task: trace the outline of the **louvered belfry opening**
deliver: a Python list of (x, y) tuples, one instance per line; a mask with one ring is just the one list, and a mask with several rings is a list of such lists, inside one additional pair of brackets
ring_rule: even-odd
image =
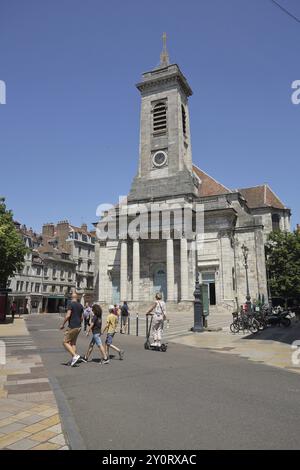
[(153, 111), (153, 131), (156, 132), (166, 132), (167, 126), (167, 108), (166, 103), (162, 102), (155, 104)]
[(182, 120), (183, 134), (186, 135), (186, 112), (184, 107), (182, 104), (181, 108), (182, 112)]

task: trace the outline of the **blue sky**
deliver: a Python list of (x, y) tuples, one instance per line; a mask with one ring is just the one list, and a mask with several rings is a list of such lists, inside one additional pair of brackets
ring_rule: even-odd
[[(7, 105), (0, 105), (0, 195), (4, 195), (17, 220), (39, 230), (43, 223), (67, 218), (74, 224), (96, 221), (97, 204), (117, 202), (119, 194), (126, 194), (137, 170), (139, 129), (139, 94), (135, 87), (142, 73), (158, 65), (163, 30), (168, 33), (168, 47), (171, 61), (178, 63), (189, 81), (194, 93), (190, 100), (193, 159), (197, 165), (230, 188), (245, 187), (267, 182), (293, 212), (293, 225), (300, 221), (299, 170), (300, 105), (296, 106), (291, 103), (291, 83), (300, 78), (299, 55), (300, 25), (268, 0), (143, 0), (29, 0), (25, 1), (0, 0), (0, 79), (5, 81), (7, 88)], [(300, 18), (300, 0), (278, 0), (285, 7)]]

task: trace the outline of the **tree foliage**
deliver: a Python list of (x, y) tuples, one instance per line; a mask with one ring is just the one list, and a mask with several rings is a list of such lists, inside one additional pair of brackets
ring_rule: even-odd
[(23, 240), (21, 236), (18, 232), (14, 224), (12, 211), (6, 209), (5, 200), (6, 199), (0, 198), (0, 287), (5, 288), (9, 277), (13, 276), (16, 272), (22, 268), (24, 261), (24, 257), (26, 253), (26, 248)]
[(300, 297), (300, 232), (296, 231), (292, 233), (279, 231), (270, 233), (266, 246), (267, 265), (270, 288), (272, 297), (281, 297), (286, 299), (291, 298), (295, 299)]

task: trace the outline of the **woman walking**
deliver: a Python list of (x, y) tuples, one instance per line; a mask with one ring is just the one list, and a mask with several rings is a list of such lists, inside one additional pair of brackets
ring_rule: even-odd
[(102, 320), (102, 310), (99, 305), (95, 304), (92, 308), (93, 316), (92, 321), (86, 334), (88, 337), (91, 331), (92, 333), (92, 339), (89, 345), (87, 353), (84, 357), (84, 361), (87, 362), (89, 358), (95, 344), (99, 348), (101, 356), (103, 357), (103, 363), (108, 365), (109, 361), (104, 346), (103, 347), (101, 338)]

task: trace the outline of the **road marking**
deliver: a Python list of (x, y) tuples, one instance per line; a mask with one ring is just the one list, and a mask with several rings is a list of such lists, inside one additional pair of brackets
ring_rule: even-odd
[(57, 328), (50, 328), (48, 329), (41, 329), (38, 331), (42, 332), (55, 331), (56, 331), (56, 332), (60, 330)]

